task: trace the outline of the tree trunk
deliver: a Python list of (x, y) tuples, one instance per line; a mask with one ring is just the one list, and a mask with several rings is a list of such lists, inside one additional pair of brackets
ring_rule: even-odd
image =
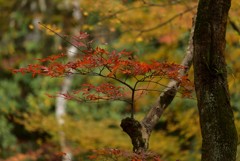
[[(67, 141), (65, 137), (65, 131), (62, 129), (65, 123), (64, 117), (66, 114), (66, 106), (67, 100), (60, 96), (59, 95), (56, 99), (56, 109), (55, 113), (58, 125), (59, 125), (59, 132), (58, 130), (59, 136), (59, 141), (62, 153), (63, 152), (67, 154), (63, 156), (62, 161), (68, 161), (72, 159), (72, 155), (70, 150), (68, 146), (67, 145)], [(65, 94), (68, 92), (71, 86), (73, 79), (73, 75), (70, 75), (64, 78), (60, 93)], [(71, 53), (76, 53), (77, 49), (75, 47), (71, 46), (68, 50), (68, 57), (69, 61), (73, 60), (75, 56), (75, 55)]]
[[(56, 99), (56, 108), (55, 113), (56, 117), (59, 127), (59, 141), (62, 153), (63, 152), (67, 154), (62, 157), (62, 161), (68, 161), (72, 160), (72, 154), (69, 147), (67, 145), (67, 140), (65, 137), (65, 131), (62, 129), (64, 124), (65, 124), (64, 116), (66, 115), (66, 106), (67, 100), (59, 96)], [(75, 1), (65, 1), (66, 8), (68, 8), (72, 7), (73, 13), (73, 18), (80, 23), (81, 17), (80, 3), (82, 1), (78, 0), (73, 0)], [(66, 77), (65, 77), (62, 84), (60, 92), (62, 94), (67, 94), (72, 84), (73, 78), (74, 75), (70, 75)], [(67, 56), (69, 61), (73, 61), (76, 55), (77, 51), (76, 47), (74, 47), (73, 45), (68, 48)], [(77, 26), (72, 29), (72, 34), (78, 34), (80, 27), (78, 24)], [(74, 73), (75, 71), (73, 70), (72, 72)]]
[(231, 4), (231, 0), (200, 0), (199, 2), (196, 23), (193, 40), (194, 50), (193, 64), (194, 68), (194, 80), (196, 93), (197, 97), (200, 120), (202, 136), (202, 161), (236, 161), (237, 138), (237, 134), (234, 122), (234, 118), (230, 102), (227, 79), (226, 65), (224, 56), (226, 28), (228, 13)]
[[(121, 125), (123, 131), (127, 133), (131, 139), (132, 140), (133, 150), (136, 153), (141, 153), (147, 150), (148, 148), (150, 135), (154, 127), (158, 122), (164, 111), (172, 101), (174, 98), (177, 92), (177, 90), (180, 84), (180, 82), (175, 80), (171, 80), (168, 84), (164, 91), (160, 94), (159, 98), (156, 102), (150, 109), (149, 111), (141, 122), (138, 121), (132, 118), (126, 118), (122, 120)], [(179, 77), (183, 76), (187, 74), (192, 64), (193, 52), (193, 43), (192, 39), (195, 26), (195, 17), (193, 20), (193, 24), (192, 29), (190, 35), (188, 47), (186, 54), (181, 64), (182, 65), (186, 67), (186, 68), (179, 71)]]

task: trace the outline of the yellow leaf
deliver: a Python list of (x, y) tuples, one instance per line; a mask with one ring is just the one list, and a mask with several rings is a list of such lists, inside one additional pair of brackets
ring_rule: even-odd
[(143, 40), (143, 38), (141, 37), (139, 37), (135, 40), (138, 42), (142, 42)]
[(27, 27), (29, 27), (29, 29), (33, 30), (34, 28), (35, 27), (31, 24)]

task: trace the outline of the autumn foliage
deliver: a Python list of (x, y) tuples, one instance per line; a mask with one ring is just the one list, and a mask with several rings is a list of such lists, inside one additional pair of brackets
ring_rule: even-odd
[(60, 77), (72, 75), (82, 75), (92, 77), (96, 76), (101, 77), (105, 80), (103, 84), (97, 85), (83, 83), (80, 88), (69, 93), (61, 93), (57, 94), (67, 99), (82, 102), (109, 100), (120, 100), (128, 102), (134, 110), (134, 102), (136, 97), (140, 97), (142, 93), (154, 91), (157, 92), (161, 92), (158, 86), (163, 86), (159, 81), (163, 79), (173, 79), (179, 82), (179, 83), (183, 88), (182, 95), (188, 95), (192, 88), (191, 82), (187, 79), (187, 76), (179, 77), (179, 71), (186, 67), (173, 63), (153, 61), (148, 63), (137, 60), (133, 53), (125, 50), (119, 52), (115, 51), (108, 51), (99, 47), (92, 47), (92, 41), (89, 41), (89, 35), (85, 33), (80, 33), (79, 36), (73, 36), (67, 41), (77, 48), (79, 52), (75, 60), (73, 61), (66, 61), (67, 54), (54, 55), (41, 59), (37, 59), (39, 63), (35, 64), (30, 64), (26, 67), (16, 69), (12, 69), (13, 73), (31, 73), (33, 77), (40, 75), (54, 77)]
[(144, 152), (140, 154), (138, 154), (131, 152), (126, 151), (118, 149), (108, 148), (105, 149), (93, 150), (93, 154), (89, 156), (89, 159), (93, 160), (97, 160), (102, 161), (100, 160), (119, 161), (123, 160), (136, 161), (148, 161), (146, 160), (153, 161), (162, 161), (160, 158), (160, 156), (152, 152)]

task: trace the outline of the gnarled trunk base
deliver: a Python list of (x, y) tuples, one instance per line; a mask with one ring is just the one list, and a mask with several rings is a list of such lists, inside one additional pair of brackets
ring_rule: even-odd
[(124, 132), (126, 132), (130, 137), (132, 141), (133, 148), (133, 152), (138, 153), (140, 153), (146, 151), (148, 149), (149, 137), (150, 134), (148, 133), (146, 128), (138, 121), (132, 118), (126, 117), (128, 118), (123, 119), (121, 123), (121, 126)]

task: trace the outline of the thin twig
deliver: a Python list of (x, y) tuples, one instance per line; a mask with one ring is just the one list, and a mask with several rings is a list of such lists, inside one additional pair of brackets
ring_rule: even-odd
[(38, 22), (39, 25), (50, 31), (61, 38), (63, 40), (72, 46), (73, 46), (79, 50), (81, 51), (81, 49), (77, 46), (73, 44), (73, 43), (68, 40), (63, 36), (50, 28), (40, 22)]
[(138, 35), (139, 37), (142, 33), (146, 32), (149, 32), (160, 28), (169, 23), (175, 19), (183, 15), (184, 14), (189, 12), (197, 8), (197, 6), (192, 6), (194, 7), (189, 8), (186, 10), (182, 12), (175, 15), (166, 21), (155, 26), (151, 28), (141, 30)]

